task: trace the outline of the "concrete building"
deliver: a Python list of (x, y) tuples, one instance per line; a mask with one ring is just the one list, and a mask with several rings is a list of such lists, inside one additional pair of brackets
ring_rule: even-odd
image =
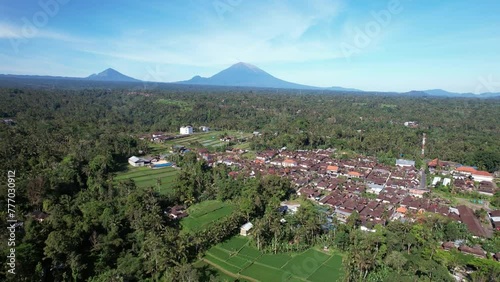
[(248, 236), (250, 231), (253, 227), (253, 224), (249, 222), (245, 223), (242, 227), (241, 225), (240, 231), (240, 235), (244, 236)]
[(184, 126), (180, 128), (180, 134), (184, 135), (193, 134), (193, 130), (192, 126)]

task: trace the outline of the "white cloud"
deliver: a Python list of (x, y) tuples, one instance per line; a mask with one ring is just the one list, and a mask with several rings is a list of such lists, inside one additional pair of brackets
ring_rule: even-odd
[(5, 23), (0, 23), (0, 39), (15, 39), (19, 40), (23, 39), (25, 40), (34, 38), (49, 39), (70, 42), (85, 42), (85, 40), (64, 33), (58, 32), (42, 27), (38, 28), (34, 26), (27, 26), (29, 25), (21, 26), (17, 26)]
[(147, 34), (128, 33), (113, 39), (103, 39), (106, 43), (97, 42), (81, 46), (82, 51), (122, 59), (131, 60), (140, 62), (200, 66), (226, 65), (240, 61), (245, 61), (257, 64), (275, 62), (301, 62), (313, 60), (321, 60), (337, 58), (342, 56), (337, 47), (338, 43), (335, 38), (316, 33), (306, 39), (303, 38), (309, 30), (317, 25), (323, 25), (336, 15), (339, 9), (339, 1), (324, 1), (307, 2), (304, 7), (296, 7), (288, 5), (282, 1), (273, 1), (264, 5), (257, 5), (251, 2), (243, 2), (227, 14), (223, 21), (215, 14), (203, 20), (204, 26), (197, 32), (192, 32), (185, 34), (180, 34), (173, 30), (159, 30), (149, 29)]

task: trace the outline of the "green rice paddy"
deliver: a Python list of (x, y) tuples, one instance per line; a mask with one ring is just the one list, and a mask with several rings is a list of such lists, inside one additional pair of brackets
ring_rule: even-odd
[(343, 276), (342, 267), (342, 258), (340, 255), (327, 253), (311, 248), (301, 253), (285, 254), (264, 254), (256, 249), (246, 237), (236, 236), (231, 239), (209, 249), (206, 253), (203, 261), (218, 269), (222, 272), (229, 275), (234, 279), (245, 279), (251, 281), (309, 281), (313, 282), (318, 281), (341, 281)]
[(131, 179), (133, 180), (138, 188), (147, 188), (151, 187), (157, 191), (161, 194), (167, 194), (171, 192), (177, 176), (180, 170), (170, 167), (156, 169), (152, 169), (148, 167), (133, 167), (129, 165), (126, 171), (118, 172), (114, 178), (114, 182), (117, 183), (124, 180)]
[(187, 209), (188, 217), (181, 219), (182, 232), (189, 232), (201, 230), (210, 225), (214, 222), (229, 215), (233, 212), (234, 208), (232, 204), (225, 202), (214, 200), (209, 200), (196, 204), (192, 206)]

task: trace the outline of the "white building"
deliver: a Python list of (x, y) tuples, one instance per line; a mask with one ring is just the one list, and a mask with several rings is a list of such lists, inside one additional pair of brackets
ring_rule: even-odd
[(443, 180), (443, 184), (444, 186), (448, 186), (449, 185), (451, 181), (450, 178), (444, 178)]
[(485, 171), (477, 171), (472, 173), (472, 176), (474, 180), (479, 182), (483, 181), (492, 182), (494, 178), (492, 174)]
[(211, 129), (207, 126), (203, 126), (199, 127), (200, 131), (203, 132), (209, 132), (210, 130)]
[(245, 223), (242, 227), (241, 225), (240, 231), (240, 235), (244, 236), (248, 236), (249, 234), (250, 229), (254, 228), (253, 227), (253, 224), (249, 222)]
[(139, 158), (135, 156), (133, 156), (128, 159), (129, 164), (135, 167), (145, 166), (143, 165), (148, 164), (150, 163), (150, 162), (146, 160)]
[(192, 126), (184, 126), (180, 128), (180, 134), (184, 135), (193, 134), (193, 130)]
[(396, 161), (396, 166), (405, 167), (410, 167), (415, 166), (415, 161), (412, 160), (398, 159)]

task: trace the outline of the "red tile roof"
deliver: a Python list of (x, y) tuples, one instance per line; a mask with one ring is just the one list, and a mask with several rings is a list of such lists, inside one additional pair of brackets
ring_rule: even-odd
[(477, 170), (472, 167), (464, 166), (462, 166), (456, 169), (456, 170), (460, 172), (465, 172), (472, 173), (477, 172), (475, 171)]

